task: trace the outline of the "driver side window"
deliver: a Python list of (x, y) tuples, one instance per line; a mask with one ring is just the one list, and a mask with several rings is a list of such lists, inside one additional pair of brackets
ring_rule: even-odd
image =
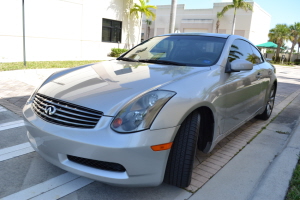
[(231, 62), (235, 60), (240, 59), (246, 60), (255, 64), (256, 64), (256, 56), (253, 52), (249, 43), (243, 40), (238, 39), (234, 41), (231, 47), (228, 60)]

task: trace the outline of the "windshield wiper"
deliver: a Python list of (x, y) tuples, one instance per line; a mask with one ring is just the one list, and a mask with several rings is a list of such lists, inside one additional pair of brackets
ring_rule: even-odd
[(116, 60), (120, 60), (134, 62), (139, 62), (139, 60), (131, 59), (132, 58), (127, 58), (121, 57), (123, 58), (119, 58)]
[(176, 62), (164, 60), (160, 60), (148, 59), (141, 59), (137, 61), (139, 61), (139, 62), (154, 63), (159, 64), (174, 65), (182, 66), (186, 66), (186, 64)]

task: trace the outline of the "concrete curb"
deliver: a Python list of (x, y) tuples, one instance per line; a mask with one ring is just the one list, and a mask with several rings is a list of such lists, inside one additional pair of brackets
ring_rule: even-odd
[(300, 126), (298, 123), (298, 127), (295, 129), (283, 151), (277, 156), (263, 177), (261, 181), (257, 187), (251, 199), (256, 200), (263, 200), (267, 199), (278, 200), (283, 200), (285, 197), (288, 190), (289, 184), (294, 170), (299, 158), (300, 148)]

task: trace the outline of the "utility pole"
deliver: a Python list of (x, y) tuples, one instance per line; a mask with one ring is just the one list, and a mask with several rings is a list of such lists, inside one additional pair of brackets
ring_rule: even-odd
[(22, 13), (23, 27), (23, 53), (24, 67), (26, 67), (26, 58), (25, 43), (25, 16), (24, 5), (25, 7), (24, 2), (24, 0), (22, 0)]
[(170, 19), (169, 29), (169, 33), (174, 33), (175, 29), (175, 23), (176, 15), (177, 5), (176, 1), (178, 0), (172, 0), (171, 8)]

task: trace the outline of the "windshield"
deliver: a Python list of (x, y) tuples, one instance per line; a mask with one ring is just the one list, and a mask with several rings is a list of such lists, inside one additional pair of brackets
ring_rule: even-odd
[(155, 37), (144, 42), (139, 45), (130, 51), (122, 57), (118, 58), (118, 60), (133, 61), (145, 62), (154, 63), (175, 65), (200, 66), (209, 66), (215, 64), (218, 60), (221, 54), (224, 45), (227, 39), (223, 38), (202, 36), (188, 36), (180, 35), (176, 36), (165, 36)]

